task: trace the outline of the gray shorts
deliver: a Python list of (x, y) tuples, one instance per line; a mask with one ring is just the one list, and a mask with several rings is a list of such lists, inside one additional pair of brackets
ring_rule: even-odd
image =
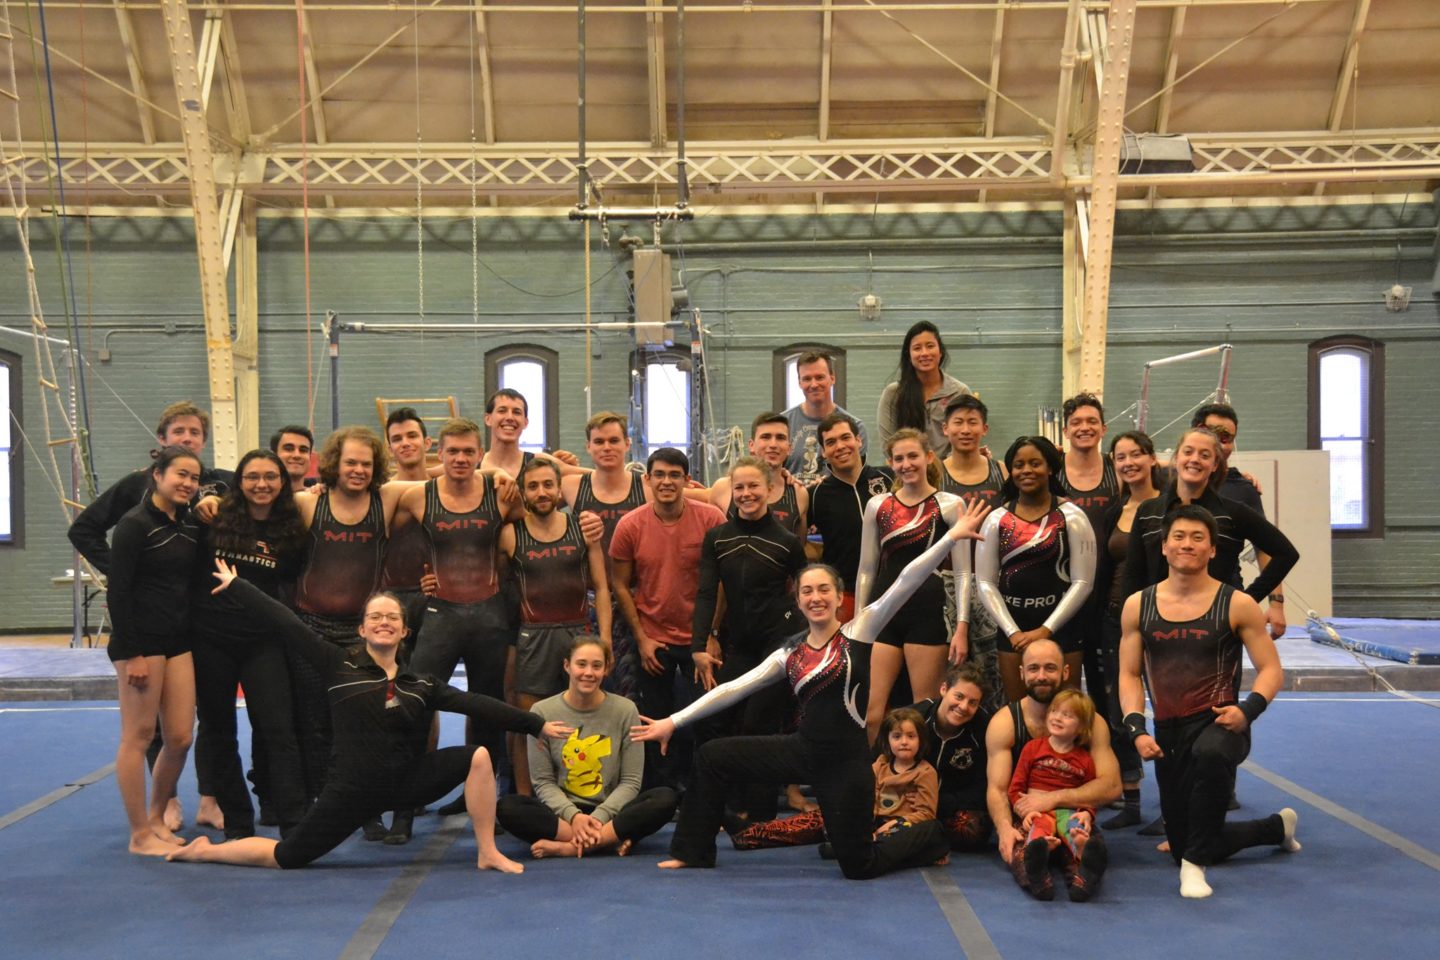
[(568, 678), (562, 665), (570, 652), (575, 636), (590, 633), (587, 623), (577, 622), (569, 624), (522, 624), (516, 641), (515, 682), (517, 693), (543, 698), (564, 692), (568, 686)]

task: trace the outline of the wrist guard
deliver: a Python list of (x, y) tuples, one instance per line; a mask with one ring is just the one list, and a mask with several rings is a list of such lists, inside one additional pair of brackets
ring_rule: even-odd
[(1253, 725), (1256, 719), (1265, 711), (1269, 704), (1267, 700), (1260, 694), (1253, 692), (1237, 705), (1246, 717), (1249, 724)]
[(1140, 736), (1148, 734), (1145, 715), (1140, 712), (1127, 713), (1121, 722), (1132, 742)]

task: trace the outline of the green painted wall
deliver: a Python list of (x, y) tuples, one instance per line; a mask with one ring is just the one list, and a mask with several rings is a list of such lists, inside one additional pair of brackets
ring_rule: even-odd
[[(1430, 294), (1435, 216), (1431, 204), (1404, 207), (1210, 208), (1124, 213), (1119, 224), (1113, 276), (1107, 395), (1114, 425), (1125, 428), (1144, 361), (1229, 340), (1237, 346), (1231, 391), (1244, 419), (1241, 443), (1251, 449), (1305, 447), (1307, 344), (1324, 336), (1359, 332), (1387, 342), (1386, 532), (1383, 540), (1335, 543), (1335, 606), (1341, 614), (1436, 616), (1440, 582), (1431, 569), (1440, 543), (1440, 517), (1429, 481), (1440, 460), (1421, 423), (1440, 403), (1433, 372), (1440, 361), (1440, 310)], [(1059, 403), (1061, 273), (1058, 211), (1029, 211), (980, 215), (706, 217), (664, 234), (667, 245), (683, 239), (685, 279), (707, 327), (714, 414), (721, 425), (742, 424), (771, 403), (773, 350), (790, 342), (822, 340), (848, 349), (848, 409), (871, 421), (878, 392), (894, 374), (902, 331), (920, 318), (940, 325), (952, 354), (950, 370), (983, 394), (992, 411), (992, 447), (1034, 429), (1036, 405)], [(583, 317), (582, 228), (559, 217), (547, 220), (484, 219), (474, 226), (480, 257), (473, 260), (470, 220), (427, 220), (420, 236), (412, 219), (311, 221), (309, 274), (312, 312), (336, 311), (349, 320), (412, 322), (420, 318), (422, 261), (425, 323), (470, 323), (477, 286), (480, 322), (571, 323)], [(187, 220), (92, 220), (88, 245), (78, 221), (69, 227), (81, 342), (85, 346), (96, 468), (105, 484), (144, 461), (156, 412), (170, 399), (207, 396), (195, 252)], [(514, 342), (541, 342), (560, 353), (561, 445), (580, 450), (585, 402), (585, 344), (578, 332), (347, 335), (343, 345), (341, 419), (375, 425), (374, 396), (454, 394), (471, 415), (483, 408), (485, 351)], [(307, 417), (304, 256), (299, 222), (262, 218), (260, 232), (262, 430)], [(25, 547), (0, 549), (0, 630), (67, 624), (69, 596), (48, 579), (71, 564), (57, 501), (32, 456), (25, 461)], [(628, 408), (630, 343), (624, 334), (598, 333), (593, 343), (593, 408)], [(1207, 362), (1169, 373), (1155, 389), (1153, 427), (1177, 417), (1214, 386), (1214, 365)], [(593, 250), (592, 310), (597, 321), (626, 320), (629, 302), (617, 248)], [(0, 324), (26, 327), (24, 278), (12, 224), (0, 228)], [(49, 224), (36, 221), (31, 231), (43, 301), (53, 327), (63, 336), (61, 285)], [(0, 348), (24, 354), (25, 429), (43, 434), (33, 348), (22, 338), (0, 332)], [(329, 424), (330, 398), (323, 346), (315, 340), (309, 358), (317, 424)], [(1387, 314), (1379, 295), (1397, 277), (1417, 290), (1409, 312)], [(881, 320), (861, 321), (855, 301), (868, 290), (884, 299)]]

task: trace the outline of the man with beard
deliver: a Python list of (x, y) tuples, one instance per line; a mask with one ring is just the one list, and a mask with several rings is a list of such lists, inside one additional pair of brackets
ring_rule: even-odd
[(1023, 747), (1029, 740), (1046, 736), (1046, 714), (1049, 703), (1070, 676), (1059, 644), (1049, 638), (1028, 642), (1021, 655), (1021, 675), (1027, 694), (993, 716), (986, 731), (987, 777), (987, 806), (997, 832), (999, 852), (1022, 887), (1029, 889), (1022, 852), (1024, 836), (1014, 824), (1031, 813), (1046, 813), (1058, 808), (1102, 807), (1122, 794), (1119, 767), (1110, 745), (1110, 731), (1099, 713), (1092, 720), (1089, 749), (1095, 765), (1096, 778), (1077, 788), (1048, 791), (1031, 791), (1020, 797), (1013, 808), (1007, 795), (1015, 763)]
[(838, 411), (822, 421), (818, 428), (819, 444), (831, 472), (811, 490), (809, 512), (811, 540), (805, 548), (809, 559), (832, 566), (842, 576), (844, 589), (839, 617), (842, 623), (854, 617), (854, 588), (858, 573), (865, 507), (871, 498), (888, 493), (894, 478), (889, 469), (869, 466), (863, 461), (860, 423), (848, 414)]
[[(525, 513), (523, 518), (505, 526), (499, 536), (499, 553), (512, 566), (520, 596), (520, 629), (513, 649), (516, 705), (527, 711), (538, 701), (567, 690), (568, 678), (563, 668), (577, 635), (588, 632), (588, 591), (593, 590), (599, 638), (607, 648), (611, 643), (611, 602), (602, 546), (585, 542), (577, 516), (557, 510), (561, 503), (560, 468), (551, 461), (535, 459), (524, 465), (518, 480)], [(517, 792), (528, 795), (531, 791), (526, 750), (521, 735), (514, 735), (511, 754)]]
[[(1126, 730), (1142, 759), (1154, 760), (1169, 850), (1179, 868), (1181, 897), (1206, 898), (1213, 893), (1206, 879), (1206, 868), (1249, 846), (1276, 845), (1291, 853), (1301, 848), (1295, 839), (1296, 812), (1288, 807), (1262, 820), (1225, 822), (1238, 766), (1250, 752), (1252, 726), (1280, 689), (1283, 679), (1281, 663), (1256, 600), (1209, 575), (1208, 566), (1216, 552), (1217, 522), (1205, 508), (1189, 504), (1177, 507), (1166, 518), (1161, 546), (1169, 569), (1166, 579), (1128, 598), (1123, 609), (1120, 656), (1120, 694)], [(1239, 699), (1242, 653), (1247, 653), (1256, 670), (1252, 690), (1244, 700)], [(1150, 690), (1157, 731), (1152, 737), (1146, 728), (1142, 660)]]

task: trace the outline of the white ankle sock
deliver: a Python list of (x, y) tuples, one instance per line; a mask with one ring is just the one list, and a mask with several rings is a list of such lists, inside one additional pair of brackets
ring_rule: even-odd
[(1298, 816), (1297, 812), (1292, 808), (1282, 808), (1278, 813), (1284, 824), (1284, 836), (1280, 846), (1288, 852), (1298, 852), (1302, 848), (1300, 843), (1295, 838)]
[(1205, 867), (1182, 859), (1180, 867), (1180, 892), (1182, 897), (1189, 898), (1206, 898), (1211, 896), (1213, 891), (1206, 881), (1205, 876)]

